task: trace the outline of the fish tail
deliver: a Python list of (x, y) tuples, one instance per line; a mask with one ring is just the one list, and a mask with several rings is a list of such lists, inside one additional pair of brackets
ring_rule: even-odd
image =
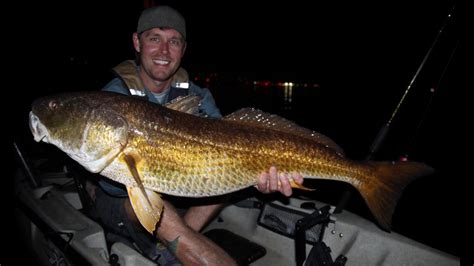
[(372, 166), (374, 170), (371, 174), (370, 182), (367, 182), (361, 186), (360, 190), (363, 197), (372, 213), (383, 230), (390, 231), (392, 217), (398, 200), (402, 194), (403, 190), (409, 183), (422, 176), (428, 175), (434, 172), (434, 169), (425, 164), (417, 162), (367, 162)]

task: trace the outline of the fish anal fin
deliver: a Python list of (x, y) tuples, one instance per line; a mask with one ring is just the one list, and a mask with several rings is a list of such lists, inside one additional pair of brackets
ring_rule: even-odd
[(154, 234), (157, 224), (160, 220), (163, 207), (163, 202), (159, 194), (153, 191), (146, 189), (146, 194), (144, 195), (141, 189), (137, 187), (127, 187), (127, 190), (132, 207), (137, 217), (141, 224), (149, 233)]
[(345, 155), (343, 149), (327, 136), (312, 130), (302, 127), (291, 121), (277, 115), (264, 112), (254, 108), (242, 108), (224, 117), (223, 120), (232, 121), (236, 123), (251, 125), (257, 127), (270, 129), (295, 135), (308, 139), (333, 150), (341, 156)]

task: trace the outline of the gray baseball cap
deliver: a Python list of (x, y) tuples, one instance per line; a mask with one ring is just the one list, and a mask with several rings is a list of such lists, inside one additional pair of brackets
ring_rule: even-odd
[(183, 16), (176, 10), (168, 6), (162, 5), (146, 9), (142, 12), (138, 21), (137, 30), (138, 33), (141, 33), (152, 28), (171, 28), (177, 30), (186, 40), (186, 29), (185, 20)]

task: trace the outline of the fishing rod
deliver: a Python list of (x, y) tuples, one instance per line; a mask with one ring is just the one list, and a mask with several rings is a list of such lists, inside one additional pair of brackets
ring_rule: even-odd
[[(409, 83), (405, 91), (397, 105), (391, 115), (387, 122), (382, 126), (371, 145), (368, 153), (365, 159), (368, 160), (372, 159), (374, 155), (379, 149), (381, 145), (385, 139), (391, 127), (393, 121), (405, 99), (416, 80), (419, 74), (424, 67), (439, 39), (448, 24), (452, 19), (454, 14), (455, 8), (455, 3), (451, 8), (443, 22), (435, 38), (419, 66), (415, 74)], [(347, 203), (352, 193), (348, 188), (343, 194), (340, 200), (333, 213), (340, 213)]]
[(436, 92), (438, 92), (440, 85), (443, 80), (446, 73), (453, 59), (457, 49), (459, 45), (459, 39), (455, 45), (449, 56), (447, 63), (446, 63), (438, 80), (433, 87), (430, 88), (430, 92), (431, 94), (421, 117), (413, 133), (405, 150), (407, 150), (401, 157), (402, 160), (408, 160), (410, 147), (415, 146), (416, 140), (423, 123), (428, 115), (431, 106)]
[(378, 151), (382, 143), (386, 138), (388, 132), (391, 126), (392, 122), (397, 114), (407, 95), (422, 69), (424, 68), (426, 62), (430, 56), (433, 50), (445, 28), (453, 16), (455, 10), (455, 6), (454, 4), (444, 21), (435, 39), (431, 45), (415, 74), (411, 80), (407, 88), (401, 98), (398, 104), (392, 113), (387, 123), (382, 126), (372, 144), (369, 150), (369, 152), (365, 159), (368, 160), (372, 159), (374, 154)]

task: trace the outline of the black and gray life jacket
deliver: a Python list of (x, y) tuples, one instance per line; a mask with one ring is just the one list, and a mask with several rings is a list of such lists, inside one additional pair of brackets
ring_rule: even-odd
[[(137, 70), (137, 66), (134, 60), (126, 60), (121, 63), (113, 68), (113, 72), (124, 82), (130, 93), (130, 95), (142, 98), (149, 100), (145, 90), (145, 88), (138, 74)], [(190, 85), (189, 80), (189, 76), (186, 70), (182, 68), (179, 68), (172, 78), (168, 101), (170, 101), (180, 96), (184, 96), (188, 95)]]

